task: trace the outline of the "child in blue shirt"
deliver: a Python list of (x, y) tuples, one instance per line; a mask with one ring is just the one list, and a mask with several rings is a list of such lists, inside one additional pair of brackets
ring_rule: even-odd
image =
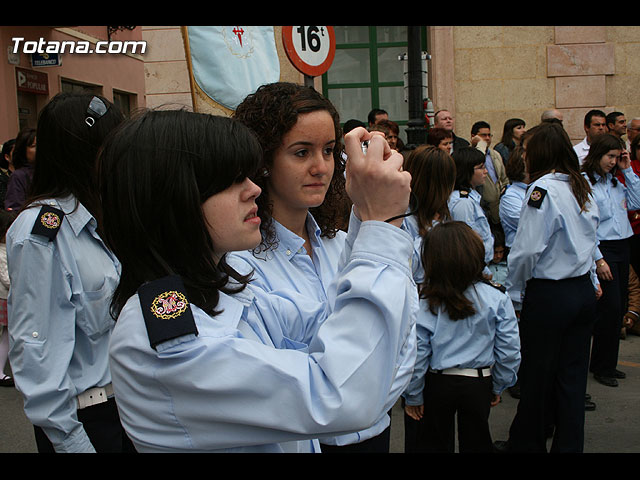
[(424, 236), (422, 258), (425, 275), (419, 289), (421, 302), (417, 320), (418, 354), (412, 379), (404, 394), (406, 413), (413, 418), (424, 422), (424, 435), (420, 449), (425, 452), (454, 452), (455, 420), (457, 414), (460, 452), (491, 452), (493, 448), (488, 420), (491, 407), (499, 403), (502, 392), (515, 383), (520, 360), (520, 346), (517, 321), (511, 300), (502, 288), (483, 278), (484, 260), (484, 247), (479, 235), (463, 222), (452, 221), (437, 225)]

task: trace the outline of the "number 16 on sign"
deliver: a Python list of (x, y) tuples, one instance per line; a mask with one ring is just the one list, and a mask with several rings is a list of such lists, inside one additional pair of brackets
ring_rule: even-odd
[(283, 26), (282, 30), (283, 42), (287, 56), (294, 66), (301, 72), (310, 77), (320, 76), (329, 69), (333, 61), (335, 54), (335, 36), (333, 26)]

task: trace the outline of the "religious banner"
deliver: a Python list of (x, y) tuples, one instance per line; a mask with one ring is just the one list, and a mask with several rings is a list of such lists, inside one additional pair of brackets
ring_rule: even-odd
[(194, 110), (199, 111), (200, 100), (204, 100), (209, 106), (229, 114), (250, 94), (255, 92), (260, 85), (280, 81), (280, 65), (275, 40), (273, 26), (190, 26), (182, 28), (193, 98)]

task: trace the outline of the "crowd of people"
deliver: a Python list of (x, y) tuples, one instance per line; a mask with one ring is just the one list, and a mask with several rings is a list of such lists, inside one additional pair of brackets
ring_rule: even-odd
[[(552, 452), (581, 452), (583, 447), (587, 373), (612, 388), (625, 374), (617, 369), (618, 343), (623, 333), (636, 333), (637, 293), (635, 228), (640, 224), (640, 179), (636, 174), (639, 137), (621, 114), (600, 119), (599, 111), (585, 119), (586, 145), (572, 146), (557, 112), (544, 112), (540, 124), (528, 129), (521, 119), (506, 120), (500, 142), (492, 148), (491, 125), (480, 120), (473, 125), (468, 141), (454, 133), (454, 117), (446, 110), (437, 111), (425, 145), (404, 145), (398, 126), (383, 109), (372, 110), (366, 122), (342, 121), (330, 101), (310, 87), (281, 82), (261, 86), (238, 106), (230, 118), (170, 109), (144, 110), (127, 119), (104, 96), (59, 93), (42, 109), (36, 129), (25, 130), (3, 146), (2, 198), (0, 268), (0, 323), (7, 325), (0, 340), (0, 367), (9, 359), (12, 375), (0, 380), (19, 389), (40, 452), (389, 452), (391, 407), (403, 399), (406, 452), (454, 452), (457, 440), (459, 452), (540, 452), (552, 434)], [(520, 399), (507, 441), (495, 443), (489, 428), (490, 410), (507, 390)]]

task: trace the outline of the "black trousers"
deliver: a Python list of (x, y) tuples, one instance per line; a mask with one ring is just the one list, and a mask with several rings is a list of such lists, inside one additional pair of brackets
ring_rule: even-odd
[[(390, 425), (385, 430), (376, 436), (359, 443), (340, 446), (321, 444), (322, 453), (389, 453), (390, 447)], [(391, 416), (391, 410), (387, 413)]]
[[(427, 452), (425, 418), (423, 417), (419, 420), (415, 420), (404, 412), (404, 453), (423, 453)], [(404, 398), (402, 404), (404, 410)]]
[(629, 243), (627, 239), (612, 241), (601, 241), (599, 248), (613, 275), (613, 281), (599, 281), (603, 292), (602, 297), (598, 300), (596, 312), (597, 318), (593, 334), (590, 369), (593, 373), (605, 376), (613, 376), (618, 360), (620, 332), (622, 327), (622, 319), (625, 312), (627, 302), (630, 256)]
[(490, 404), (492, 397), (492, 377), (472, 377), (440, 374), (429, 372), (425, 375), (424, 402), (424, 414), (422, 420), (418, 421), (412, 419), (405, 414), (405, 453), (455, 453), (455, 424), (457, 415), (458, 433), (458, 445), (460, 453), (491, 453), (493, 448), (489, 425)]
[(521, 395), (509, 435), (509, 450), (515, 452), (546, 452), (545, 426), (553, 422), (555, 429), (551, 452), (582, 452), (584, 441), (584, 404), (588, 372), (590, 340), (595, 320), (596, 296), (589, 274), (580, 277), (556, 281), (533, 279), (528, 282), (520, 319), (520, 325), (522, 359), (519, 371)]
[(629, 238), (630, 263), (636, 273), (636, 274), (640, 274), (640, 234), (635, 234)]
[[(112, 397), (109, 401), (79, 410), (78, 411), (78, 417), (97, 453), (135, 453), (135, 448), (122, 427), (120, 421), (115, 400)], [(37, 448), (39, 453), (55, 453), (53, 446), (44, 432), (40, 427), (34, 425), (34, 430)]]

